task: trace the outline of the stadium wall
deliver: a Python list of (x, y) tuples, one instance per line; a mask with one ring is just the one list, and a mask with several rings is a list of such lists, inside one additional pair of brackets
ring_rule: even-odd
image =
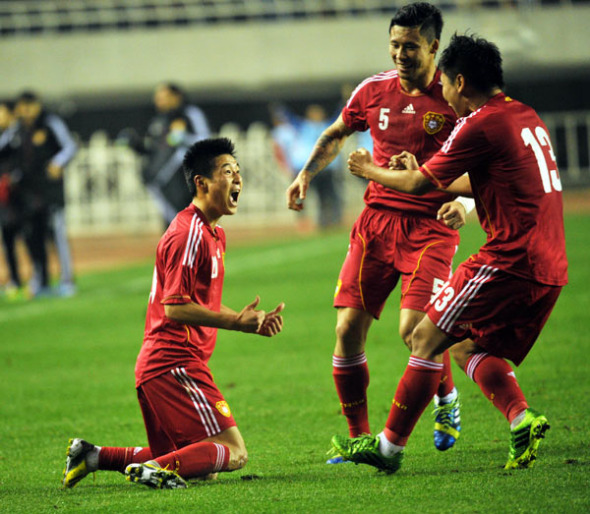
[[(175, 79), (193, 91), (202, 91), (209, 96), (234, 96), (263, 91), (272, 86), (309, 86), (329, 82), (354, 80), (388, 67), (391, 63), (387, 51), (387, 20), (382, 17), (353, 17), (322, 20), (259, 22), (195, 26), (184, 28), (39, 35), (3, 38), (0, 67), (4, 72), (0, 87), (0, 95), (9, 96), (26, 87), (38, 88), (47, 97), (130, 94), (152, 88), (156, 81)], [(587, 49), (590, 45), (590, 8), (587, 4), (525, 9), (460, 9), (445, 13), (444, 46), (453, 32), (468, 29), (496, 42), (504, 53), (506, 71), (510, 74), (544, 74), (549, 69), (576, 69), (581, 72), (590, 72)]]

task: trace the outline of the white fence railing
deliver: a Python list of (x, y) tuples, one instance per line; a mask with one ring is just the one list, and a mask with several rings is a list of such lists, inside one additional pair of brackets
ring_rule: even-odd
[[(71, 233), (77, 235), (88, 235), (108, 233), (145, 233), (161, 230), (161, 221), (157, 209), (141, 181), (140, 172), (141, 161), (131, 150), (116, 146), (102, 133), (96, 133), (87, 144), (82, 144), (80, 151), (66, 172), (66, 190), (68, 226)], [(228, 223), (249, 226), (279, 225), (294, 222), (296, 215), (285, 207), (285, 192), (290, 180), (276, 161), (271, 135), (267, 126), (261, 123), (254, 123), (245, 131), (232, 124), (225, 125), (218, 134), (234, 140), (244, 179), (244, 193), (241, 198), (239, 214)], [(590, 112), (554, 113), (543, 117), (550, 131), (563, 183), (567, 187), (590, 186)], [(345, 211), (359, 210), (362, 203), (363, 183), (343, 170)], [(312, 194), (306, 206), (310, 216), (315, 216), (317, 208)], [(342, 153), (347, 155), (358, 143), (351, 137)]]

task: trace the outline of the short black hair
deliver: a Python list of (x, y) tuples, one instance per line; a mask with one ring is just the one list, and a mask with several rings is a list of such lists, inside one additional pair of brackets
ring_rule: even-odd
[(199, 141), (195, 143), (189, 148), (184, 157), (182, 167), (189, 190), (192, 196), (196, 196), (196, 187), (193, 180), (195, 176), (200, 175), (210, 178), (214, 169), (215, 159), (219, 156), (227, 154), (232, 155), (235, 159), (235, 147), (232, 141), (227, 138), (212, 138)]
[(453, 81), (459, 73), (464, 76), (468, 84), (480, 92), (487, 93), (496, 88), (503, 88), (504, 84), (501, 53), (495, 44), (473, 35), (460, 35), (455, 33), (446, 49), (442, 53), (439, 63), (440, 70)]
[(19, 102), (30, 103), (39, 102), (40, 100), (39, 96), (33, 91), (29, 90), (26, 90), (21, 92), (18, 96), (16, 100), (17, 104)]
[(435, 6), (426, 2), (417, 2), (403, 6), (399, 9), (391, 20), (389, 28), (390, 33), (394, 25), (405, 27), (419, 27), (420, 34), (426, 38), (430, 43), (436, 39), (440, 40), (443, 26), (443, 21), (441, 11)]

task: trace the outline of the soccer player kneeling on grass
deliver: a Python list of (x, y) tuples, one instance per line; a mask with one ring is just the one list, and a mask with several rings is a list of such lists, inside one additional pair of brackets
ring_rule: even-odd
[(72, 487), (88, 474), (97, 470), (111, 470), (125, 473), (129, 481), (155, 488), (186, 488), (186, 479), (209, 476), (220, 471), (231, 471), (242, 468), (247, 462), (246, 447), (228, 406), (213, 380), (207, 364), (214, 349), (218, 328), (274, 337), (282, 330), (282, 303), (269, 313), (257, 309), (259, 298), (237, 312), (221, 304), (224, 269), (225, 233), (217, 223), (222, 216), (235, 214), (242, 188), (242, 178), (232, 142), (224, 138), (201, 140), (189, 149), (184, 159), (183, 166), (189, 189), (193, 195), (193, 202), (176, 216), (158, 244), (152, 285), (147, 311), (144, 341), (136, 363), (136, 386), (150, 447), (100, 447), (78, 438), (70, 440), (63, 479), (63, 487)]
[(426, 316), (412, 332), (412, 353), (406, 370), (398, 386), (385, 427), (379, 435), (350, 438), (333, 436), (333, 450), (349, 461), (368, 464), (390, 473), (400, 468), (405, 445), (417, 421), (432, 397), (440, 380), (443, 352), (450, 347), (457, 361), (510, 423), (511, 435), (509, 455), (504, 469), (529, 468), (534, 464), (539, 444), (549, 426), (546, 416), (530, 408), (507, 359), (518, 365), (524, 360), (548, 318), (567, 279), (567, 261), (565, 247), (561, 185), (547, 128), (533, 109), (506, 96), (501, 90), (503, 78), (500, 54), (497, 47), (484, 39), (455, 35), (441, 57), (443, 95), (460, 118), (454, 130), (438, 152), (420, 167), (413, 155), (407, 152), (392, 157), (389, 170), (376, 166), (365, 149), (350, 154), (349, 167), (352, 173), (406, 193), (418, 194), (447, 185), (468, 169), (480, 222), (487, 234), (487, 240), (478, 253), (460, 265), (452, 277), (431, 301)]

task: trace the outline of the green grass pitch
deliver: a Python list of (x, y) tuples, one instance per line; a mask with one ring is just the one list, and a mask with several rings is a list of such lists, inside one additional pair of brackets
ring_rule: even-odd
[[(440, 454), (432, 444), (432, 418), (428, 409), (411, 437), (401, 471), (387, 477), (366, 466), (324, 464), (331, 435), (346, 432), (331, 377), (335, 313), (331, 305), (337, 274), (347, 246), (347, 232), (242, 247), (228, 246), (224, 303), (238, 309), (260, 294), (262, 308), (272, 309), (279, 301), (286, 301), (284, 333), (273, 339), (221, 331), (211, 368), (232, 409), (249, 448), (250, 462), (242, 471), (221, 475), (217, 482), (193, 483), (188, 490), (154, 491), (130, 484), (119, 473), (103, 472), (88, 477), (72, 490), (61, 490), (60, 485), (68, 437), (81, 436), (98, 445), (130, 446), (147, 444), (134, 389), (133, 365), (142, 339), (145, 309), (152, 273), (152, 263), (80, 276), (78, 297), (13, 304), (0, 299), (0, 512), (300, 512), (590, 512), (590, 414), (587, 406), (590, 395), (589, 245), (590, 217), (579, 215), (566, 217), (571, 279), (536, 346), (516, 374), (532, 406), (546, 413), (552, 425), (533, 469), (507, 472), (502, 469), (508, 450), (508, 427), (504, 419), (455, 365), (455, 381), (463, 397), (462, 435), (455, 448)], [(395, 291), (380, 321), (372, 327), (367, 352), (371, 374), (369, 393), (371, 424), (376, 431), (382, 428), (396, 386), (409, 357), (397, 333), (399, 291)], [(478, 224), (473, 220), (464, 230), (457, 263), (476, 250), (483, 238)]]

